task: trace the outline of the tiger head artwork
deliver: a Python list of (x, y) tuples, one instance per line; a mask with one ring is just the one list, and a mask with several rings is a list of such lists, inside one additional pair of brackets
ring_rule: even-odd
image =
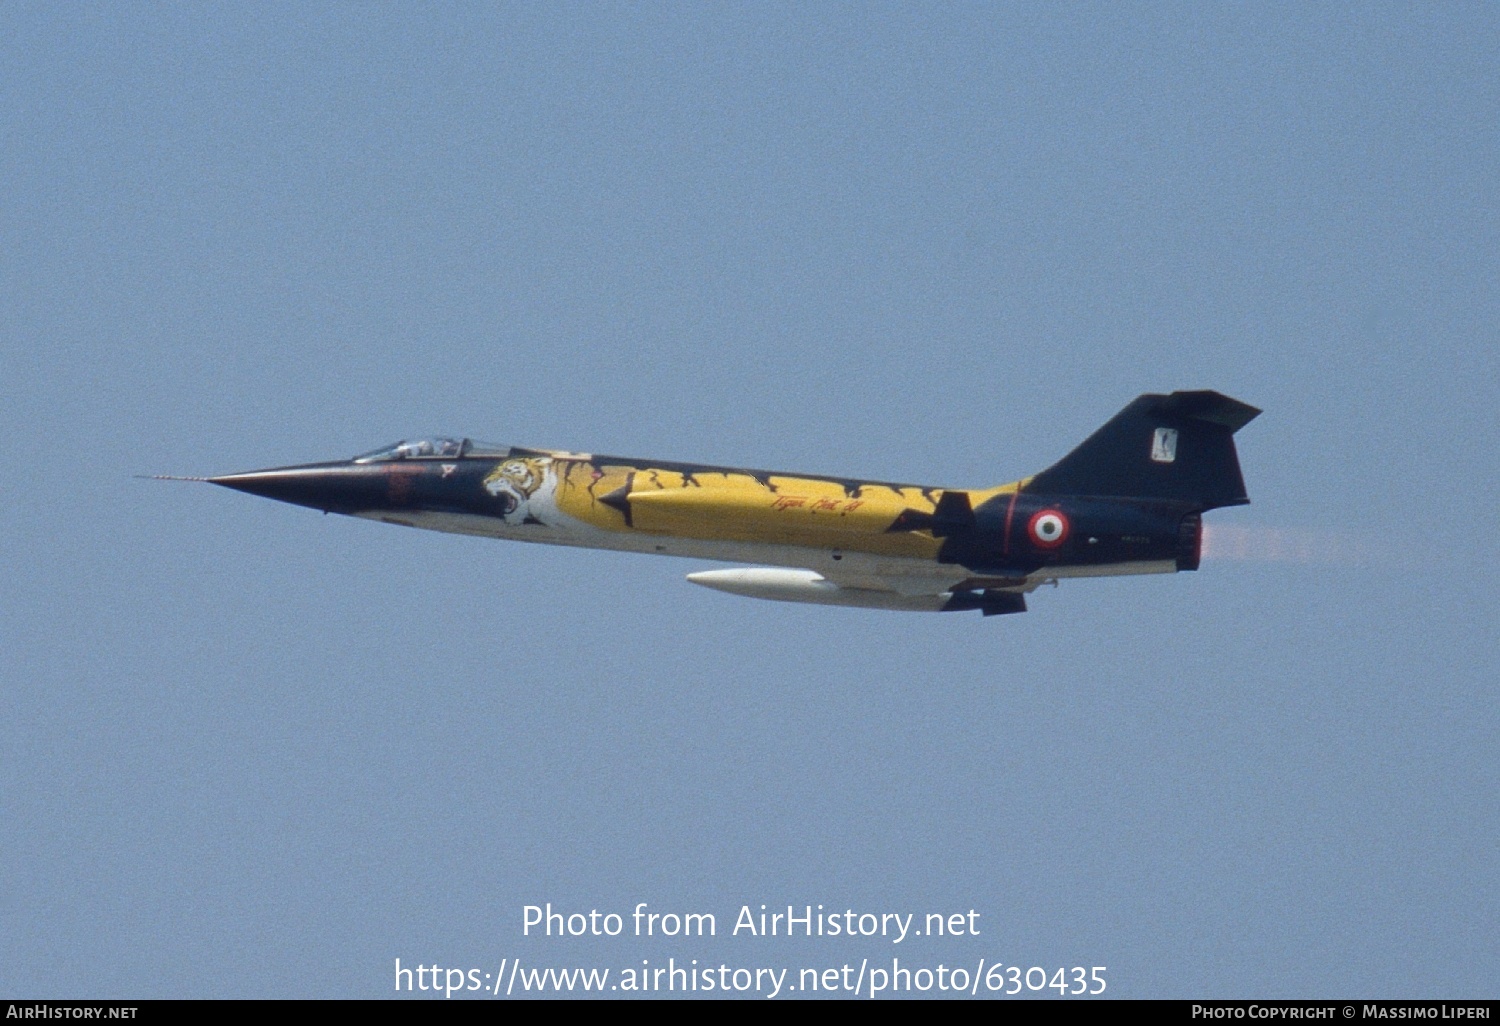
[(522, 522), (537, 522), (529, 508), (530, 500), (546, 482), (550, 459), (546, 457), (514, 457), (501, 462), (482, 482), (487, 492), (501, 503), (500, 517), (506, 520), (516, 519)]

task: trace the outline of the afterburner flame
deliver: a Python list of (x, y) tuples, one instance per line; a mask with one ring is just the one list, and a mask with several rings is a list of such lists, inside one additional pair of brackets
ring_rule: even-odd
[(1350, 532), (1308, 528), (1286, 528), (1206, 524), (1203, 528), (1202, 558), (1214, 560), (1339, 565), (1357, 565), (1369, 562), (1373, 554), (1368, 540)]

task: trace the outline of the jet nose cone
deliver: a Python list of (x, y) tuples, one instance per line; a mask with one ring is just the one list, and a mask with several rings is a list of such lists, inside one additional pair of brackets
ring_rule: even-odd
[(376, 494), (367, 475), (359, 472), (365, 468), (344, 465), (314, 465), (256, 471), (211, 477), (209, 482), (246, 493), (327, 511), (347, 512), (368, 508)]

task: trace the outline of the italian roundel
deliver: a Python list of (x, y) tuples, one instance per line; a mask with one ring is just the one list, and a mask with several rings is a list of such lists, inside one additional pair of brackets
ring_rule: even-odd
[(1070, 524), (1065, 514), (1055, 509), (1043, 509), (1032, 516), (1028, 524), (1028, 532), (1031, 540), (1036, 546), (1046, 549), (1059, 547), (1067, 538), (1070, 530)]

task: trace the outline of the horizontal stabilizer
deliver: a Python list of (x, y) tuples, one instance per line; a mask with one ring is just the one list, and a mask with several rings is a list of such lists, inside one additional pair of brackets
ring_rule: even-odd
[(1261, 410), (1214, 391), (1179, 391), (1162, 398), (1156, 409), (1162, 413), (1219, 424), (1229, 429), (1231, 433), (1236, 432), (1258, 416)]

